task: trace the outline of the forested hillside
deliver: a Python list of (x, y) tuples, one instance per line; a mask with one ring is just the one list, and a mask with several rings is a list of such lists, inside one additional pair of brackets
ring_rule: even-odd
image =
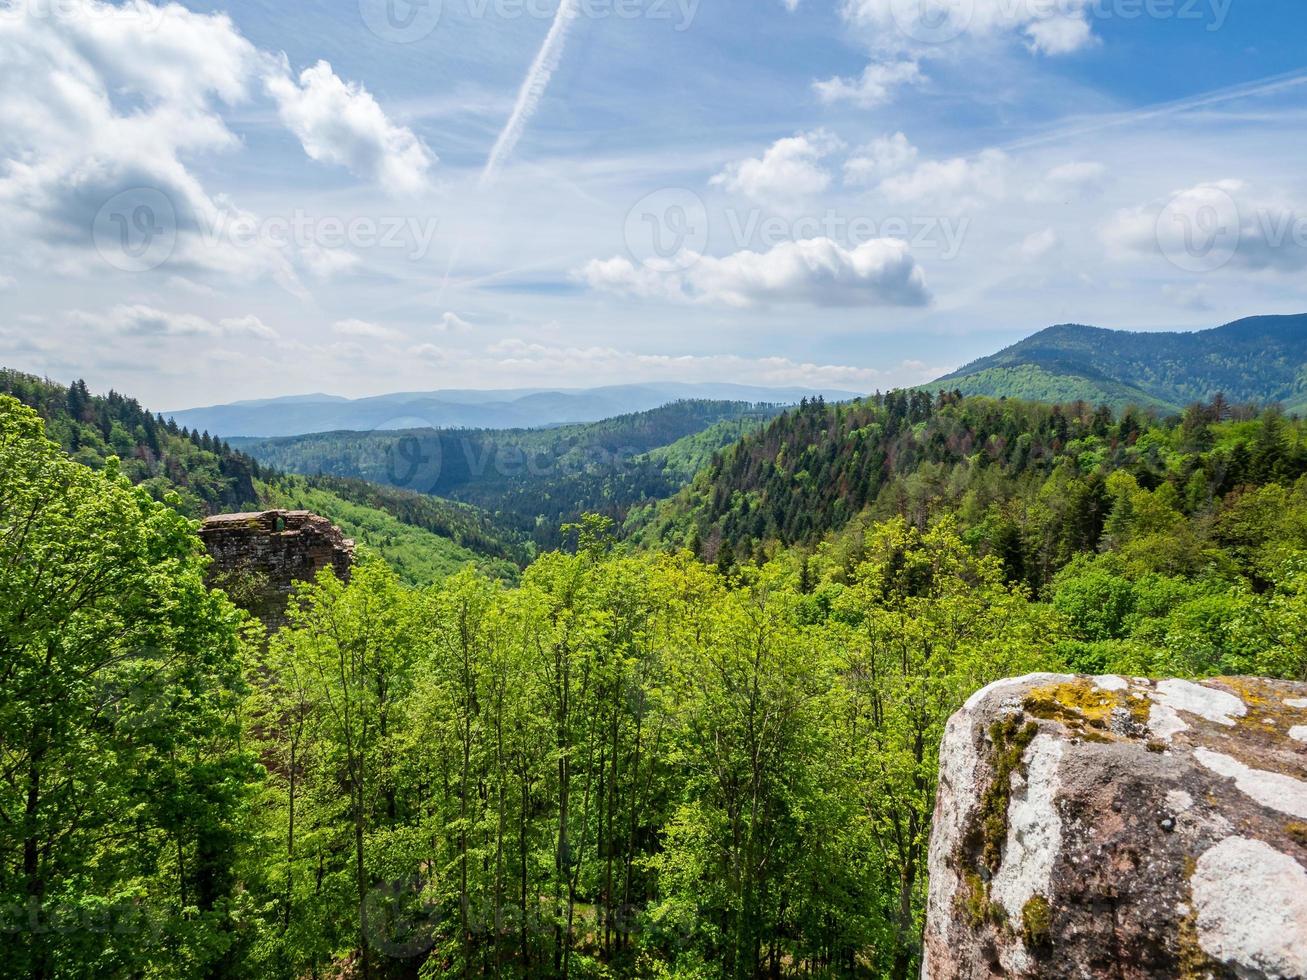
[(720, 449), (780, 413), (781, 407), (740, 402), (680, 401), (649, 411), (587, 424), (545, 429), (495, 430), (433, 430), (322, 433), (283, 439), (235, 440), (236, 444), (268, 465), (291, 472), (354, 478), (467, 502), (492, 513), (507, 526), (532, 537), (541, 549), (559, 545), (559, 527), (586, 512), (602, 513), (620, 522), (632, 506), (673, 494)]
[(644, 544), (690, 549), (725, 566), (791, 545), (811, 546), (855, 520), (872, 521), (901, 517), (923, 528), (939, 516), (954, 515), (977, 550), (1000, 557), (1009, 577), (1041, 590), (1075, 554), (1097, 552), (1135, 514), (1137, 493), (1150, 493), (1148, 513), (1169, 513), (1177, 532), (1158, 543), (1189, 569), (1199, 566), (1210, 527), (1209, 516), (1238, 500), (1246, 487), (1277, 481), (1291, 483), (1307, 472), (1307, 425), (1273, 410), (1231, 406), (1223, 400), (1189, 409), (1179, 421), (1163, 422), (1134, 410), (1119, 415), (1081, 403), (1062, 406), (962, 396), (956, 393), (896, 392), (841, 406), (809, 401), (728, 450), (672, 501), (633, 515), (631, 533)]
[(1220, 392), (1233, 403), (1280, 404), (1290, 412), (1307, 410), (1307, 315), (1252, 317), (1210, 330), (1189, 333), (1116, 331), (1081, 325), (1055, 325), (990, 357), (985, 357), (933, 383), (928, 389), (957, 389), (967, 394), (1068, 403), (1077, 400), (1123, 409), (1131, 405), (1179, 412), (1191, 403), (1209, 401)]
[(472, 562), (497, 577), (513, 580), (534, 552), (525, 537), (472, 506), (356, 480), (289, 476), (267, 467), (207, 433), (192, 432), (142, 408), (137, 401), (111, 391), (107, 396), (91, 395), (83, 381), (64, 386), (14, 371), (0, 370), (0, 394), (9, 394), (39, 412), (47, 432), (74, 460), (95, 470), (104, 469), (110, 456), (120, 459), (118, 471), (158, 500), (164, 500), (187, 517), (276, 507), (312, 509), (331, 519), (365, 546), (381, 552), (409, 584), (428, 584)]
[(82, 380), (65, 387), (22, 373), (0, 368), (0, 394), (8, 394), (36, 410), (45, 421), (47, 434), (77, 461), (94, 469), (102, 469), (108, 456), (118, 456), (122, 472), (158, 500), (171, 491), (181, 496), (180, 510), (193, 517), (211, 513), (239, 511), (255, 505), (258, 495), (254, 483), (262, 474), (259, 464), (208, 433), (192, 432), (143, 409), (137, 401), (112, 391), (104, 396), (91, 394)]
[[(409, 589), (383, 560), (365, 559), (345, 586), (327, 572), (293, 600), (290, 627), (266, 642), (220, 592), (205, 592), (195, 527), (114, 471), (80, 466), (46, 439), (32, 411), (0, 396), (0, 640), (6, 709), (0, 717), (0, 900), (7, 942), (0, 975), (48, 978), (298, 978), (613, 977), (686, 980), (827, 977), (907, 978), (917, 975), (940, 736), (946, 719), (976, 688), (1007, 674), (1066, 669), (1181, 676), (1246, 673), (1307, 680), (1307, 478), (1301, 477), (1300, 427), (1274, 415), (1218, 421), (1208, 409), (1171, 428), (1090, 411), (1087, 420), (1045, 407), (896, 395), (838, 416), (898, 433), (885, 447), (907, 514), (876, 523), (866, 514), (810, 549), (778, 550), (767, 563), (698, 561), (691, 553), (622, 552), (599, 516), (569, 530), (569, 549), (539, 556), (514, 589), (470, 569), (429, 588)], [(1105, 527), (1063, 519), (1066, 566), (1036, 595), (984, 529), (989, 500), (1018, 514), (1026, 504), (1007, 492), (1026, 472), (1050, 511), (1082, 484), (1102, 483)], [(817, 403), (783, 419), (722, 462), (721, 476), (782, 430), (824, 453), (831, 409)], [(949, 468), (932, 461), (967, 419), (994, 418), (1018, 447), (984, 463), (989, 440), (953, 446), (962, 459)], [(1168, 478), (1175, 460), (1197, 461), (1182, 485)], [(1243, 473), (1214, 467), (1247, 457)], [(1213, 479), (1234, 485), (1207, 496)]]
[(286, 475), (259, 486), (262, 507), (309, 511), (326, 516), (357, 544), (380, 555), (405, 584), (424, 587), (448, 577), (471, 564), (492, 578), (514, 583), (533, 552), (528, 543), (510, 532), (495, 529), (473, 508), (419, 495), (429, 506), (408, 500), (396, 491), (360, 482)]

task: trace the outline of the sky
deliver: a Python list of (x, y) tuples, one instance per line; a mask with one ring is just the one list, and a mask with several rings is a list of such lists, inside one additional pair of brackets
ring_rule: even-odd
[(246, 0), (164, 4), (138, 0), (0, 0), (0, 365), (128, 393), (156, 410), (319, 391), (352, 397), (437, 388), (579, 387), (650, 380), (719, 381), (871, 391), (924, 382), (1057, 322), (1127, 329), (1204, 329), (1248, 315), (1307, 311), (1307, 7), (1299, 0)]

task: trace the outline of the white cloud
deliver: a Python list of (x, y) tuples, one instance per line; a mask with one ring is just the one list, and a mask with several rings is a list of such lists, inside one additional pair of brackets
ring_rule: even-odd
[(358, 84), (341, 81), (327, 61), (321, 61), (300, 73), (298, 81), (291, 78), (286, 67), (265, 77), (265, 88), (277, 104), (281, 121), (298, 137), (310, 159), (344, 166), (356, 175), (375, 181), (385, 192), (410, 195), (428, 187), (428, 172), (437, 159), (409, 128), (395, 125), (368, 91)]
[(435, 326), (435, 330), (440, 333), (462, 334), (471, 333), (474, 329), (471, 324), (452, 312), (445, 312), (440, 321)]
[(847, 185), (856, 186), (872, 185), (913, 165), (917, 159), (918, 151), (900, 131), (890, 136), (880, 137), (856, 151), (844, 163), (844, 180)]
[(1091, 45), (1095, 40), (1090, 25), (1081, 12), (1062, 16), (1032, 20), (1024, 28), (1031, 50), (1050, 55), (1069, 54)]
[[(285, 61), (261, 51), (244, 38), (226, 15), (195, 13), (178, 4), (157, 5), (141, 0), (112, 4), (96, 0), (79, 0), (75, 10), (0, 0), (0, 218), (0, 256), (9, 251), (13, 261), (81, 276), (133, 268), (115, 249), (115, 236), (135, 229), (111, 222), (145, 213), (153, 251), (143, 269), (165, 266), (170, 275), (212, 272), (246, 281), (269, 277), (301, 296), (297, 267), (321, 277), (348, 266), (350, 259), (319, 254), (297, 255), (295, 246), (257, 238), (238, 244), (229, 234), (237, 227), (258, 227), (261, 220), (224, 195), (211, 192), (191, 169), (194, 160), (243, 149), (224, 116), (259, 93), (258, 80), (281, 74)], [(370, 96), (319, 67), (305, 74), (303, 88), (283, 78), (284, 110), (314, 151), (373, 169), (396, 187), (412, 186), (428, 153), (410, 133), (390, 124)], [(94, 245), (103, 261), (85, 261)]]
[(375, 340), (394, 340), (402, 336), (398, 331), (369, 321), (351, 318), (338, 321), (333, 324), (333, 331), (344, 336), (367, 338)]
[(843, 146), (838, 138), (822, 129), (778, 140), (759, 158), (750, 158), (730, 165), (711, 179), (711, 183), (765, 204), (790, 204), (825, 191), (831, 184), (831, 175), (820, 162)]
[(933, 204), (945, 207), (965, 208), (981, 206), (985, 202), (1002, 200), (1006, 194), (1006, 177), (1008, 158), (1001, 150), (988, 149), (974, 157), (922, 162), (912, 170), (887, 178), (879, 185), (881, 192), (894, 201), (915, 204)]
[(1045, 173), (1040, 181), (1036, 183), (1026, 195), (1027, 200), (1036, 203), (1068, 203), (1072, 201), (1091, 198), (1102, 192), (1109, 170), (1104, 164), (1090, 161), (1076, 161), (1054, 167)]
[(413, 357), (429, 363), (444, 365), (449, 362), (448, 352), (436, 345), (428, 343), (413, 346), (408, 349), (407, 353)]
[(924, 306), (929, 300), (924, 274), (904, 242), (893, 239), (875, 239), (850, 250), (827, 238), (782, 243), (768, 252), (742, 251), (720, 258), (683, 256), (663, 267), (637, 266), (624, 257), (591, 261), (577, 275), (593, 289), (642, 297), (721, 305), (741, 308), (773, 303), (824, 306)]
[(922, 46), (974, 39), (1012, 38), (1021, 40), (1031, 51), (1047, 55), (1064, 55), (1081, 49), (1095, 42), (1089, 19), (1093, 0), (933, 0), (929, 2), (906, 2), (902, 0), (844, 0), (842, 11), (847, 21), (868, 31), (878, 48), (889, 50), (911, 50)]
[(915, 59), (871, 62), (859, 77), (853, 79), (838, 77), (815, 81), (813, 86), (819, 98), (826, 103), (848, 101), (865, 108), (875, 107), (888, 102), (892, 99), (897, 89), (910, 84), (919, 84), (926, 79)]
[(177, 261), (209, 266), (214, 261), (197, 247), (200, 230), (217, 226), (223, 207), (212, 199), (182, 162), (183, 157), (234, 149), (239, 143), (220, 117), (217, 107), (242, 102), (260, 56), (223, 15), (198, 15), (175, 5), (159, 8), (138, 0), (117, 7), (89, 0), (76, 16), (42, 15), (37, 5), (19, 4), (0, 18), (0, 178), (0, 218), (26, 246), (34, 241), (88, 247), (93, 220), (110, 199), (133, 188), (150, 188), (174, 215), (155, 215), (163, 230), (178, 234)]
[(1029, 262), (1035, 262), (1047, 256), (1061, 246), (1061, 239), (1053, 228), (1049, 227), (1031, 234), (1026, 237), (1016, 249), (1016, 255), (1023, 260)]
[(1200, 184), (1174, 193), (1169, 198), (1118, 211), (1099, 231), (1110, 258), (1125, 259), (1135, 256), (1163, 256), (1187, 272), (1213, 272), (1223, 269), (1301, 274), (1307, 267), (1307, 207), (1290, 200), (1261, 193), (1240, 180), (1231, 179)]
[(814, 82), (815, 91), (824, 102), (847, 100), (869, 108), (887, 102), (901, 86), (925, 82), (921, 61), (949, 57), (956, 45), (978, 45), (1004, 41), (1021, 43), (1032, 53), (1050, 56), (1069, 55), (1097, 42), (1089, 20), (1094, 0), (842, 0), (840, 12), (855, 34), (865, 42), (872, 57), (860, 78), (836, 78)]
[(302, 265), (317, 279), (326, 280), (354, 268), (360, 264), (361, 260), (357, 254), (345, 248), (327, 248), (309, 241), (300, 251), (299, 258)]
[(556, 379), (560, 377), (587, 377), (599, 382), (663, 379), (681, 381), (719, 381), (725, 378), (744, 383), (838, 388), (868, 393), (872, 390), (926, 382), (947, 372), (949, 367), (931, 367), (919, 361), (906, 361), (882, 369), (858, 366), (801, 361), (779, 356), (749, 357), (732, 354), (678, 354), (642, 353), (605, 346), (548, 345), (511, 337), (487, 348), (488, 357), (474, 362), (477, 367), (510, 371), (513, 378)]
[(278, 334), (253, 315), (220, 319), (216, 323), (200, 315), (167, 311), (144, 304), (120, 304), (104, 312), (73, 311), (67, 318), (74, 325), (99, 333), (141, 338), (252, 337), (263, 339), (276, 339)]
[(229, 335), (242, 335), (265, 340), (276, 340), (279, 336), (277, 332), (265, 324), (257, 316), (251, 315), (241, 317), (220, 319), (218, 324), (222, 331)]

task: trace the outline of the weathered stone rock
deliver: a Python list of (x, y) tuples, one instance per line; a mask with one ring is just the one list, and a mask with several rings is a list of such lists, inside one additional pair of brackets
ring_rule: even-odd
[(331, 568), (342, 581), (348, 581), (354, 554), (354, 541), (345, 538), (340, 529), (324, 518), (307, 511), (270, 510), (265, 512), (218, 515), (205, 519), (200, 535), (213, 560), (208, 574), (211, 586), (225, 589), (235, 602), (263, 621), (270, 631), (283, 627), (288, 599), (296, 583), (311, 580), (324, 568)]
[(1300, 737), (1307, 720), (1307, 685), (1239, 678), (1194, 682), (1035, 675), (994, 684), (973, 696), (948, 724), (941, 749), (941, 773), (930, 852), (930, 883), (923, 977), (938, 980), (1002, 977), (1053, 978), (1307, 978), (1307, 745)]

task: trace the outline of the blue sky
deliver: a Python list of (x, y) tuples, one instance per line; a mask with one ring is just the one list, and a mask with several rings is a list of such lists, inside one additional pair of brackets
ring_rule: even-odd
[(1196, 329), (1250, 314), (1303, 312), (1307, 265), (1307, 9), (1294, 0), (598, 0), (360, 0), (153, 4), (143, 0), (0, 0), (0, 364), (131, 392), (158, 409), (319, 390), (351, 396), (444, 387), (575, 386), (645, 380), (724, 380), (869, 390), (924, 381), (1052, 323), (1071, 321), (1134, 329)]

